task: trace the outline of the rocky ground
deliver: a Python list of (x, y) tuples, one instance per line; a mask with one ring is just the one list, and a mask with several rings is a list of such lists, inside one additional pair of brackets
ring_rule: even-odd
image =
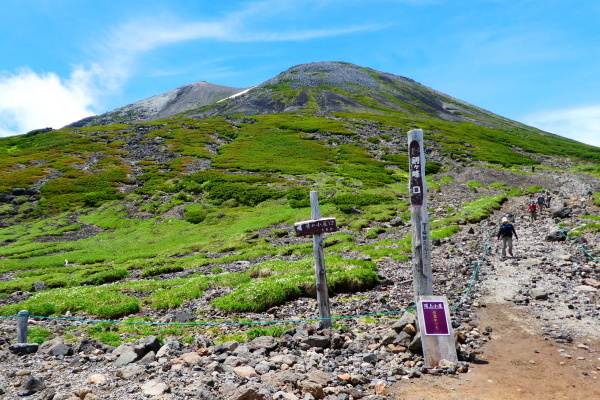
[[(600, 298), (600, 264), (584, 253), (579, 245), (564, 240), (548, 210), (534, 223), (529, 223), (524, 211), (527, 198), (511, 198), (499, 211), (479, 224), (465, 225), (460, 232), (431, 246), (436, 294), (447, 295), (451, 307), (459, 305), (452, 313), (452, 324), (456, 332), (459, 362), (433, 368), (424, 367), (414, 314), (402, 311), (411, 307), (412, 291), (410, 262), (378, 261), (382, 284), (367, 292), (334, 296), (331, 300), (333, 315), (362, 315), (362, 317), (335, 320), (334, 329), (318, 330), (312, 321), (301, 321), (316, 314), (316, 300), (306, 298), (272, 309), (268, 313), (245, 316), (253, 320), (291, 320), (283, 325), (292, 327), (279, 337), (262, 336), (244, 344), (233, 341), (216, 344), (210, 329), (199, 332), (193, 342), (175, 337), (160, 342), (150, 335), (115, 348), (93, 340), (80, 328), (87, 323), (61, 320), (30, 320), (30, 326), (46, 326), (56, 337), (40, 346), (16, 345), (16, 319), (0, 319), (0, 399), (142, 399), (314, 399), (341, 400), (349, 399), (552, 398), (600, 398)], [(585, 177), (562, 180), (561, 175), (546, 174), (537, 176), (554, 189), (556, 212), (566, 205), (570, 216), (561, 220), (575, 227), (590, 221), (580, 218), (586, 214), (600, 215), (585, 196), (590, 189), (598, 190), (598, 183)], [(556, 397), (557, 389), (550, 382), (530, 390), (524, 383), (509, 394), (504, 390), (520, 379), (543, 382), (523, 371), (537, 364), (551, 374), (563, 363), (573, 375), (560, 375), (565, 387), (578, 386), (581, 390)], [(494, 245), (498, 219), (507, 214), (513, 219), (520, 239), (515, 245), (514, 258), (503, 259)], [(470, 181), (477, 171), (463, 169), (453, 175), (458, 183), (444, 188), (444, 195), (432, 193), (430, 207), (435, 209), (462, 201), (467, 194), (461, 181)], [(149, 315), (164, 322), (188, 321), (197, 310), (206, 310), (210, 299), (222, 293), (208, 290), (205, 296), (165, 315)], [(600, 236), (599, 232), (585, 232), (579, 241), (598, 259)], [(220, 333), (231, 333), (247, 327), (231, 324), (215, 328)], [(489, 177), (495, 182), (504, 179), (525, 179), (521, 176)], [(500, 397), (489, 397), (492, 382), (502, 382), (494, 387)], [(251, 262), (232, 265), (230, 269), (244, 270)], [(211, 318), (227, 317), (213, 309)], [(436, 382), (452, 382), (445, 386), (436, 386)], [(371, 313), (389, 313), (371, 317)], [(72, 338), (63, 339), (68, 331)]]

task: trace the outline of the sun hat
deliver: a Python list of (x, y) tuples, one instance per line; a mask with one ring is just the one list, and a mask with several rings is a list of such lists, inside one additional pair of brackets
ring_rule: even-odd
[(507, 218), (505, 217), (502, 218), (502, 223), (507, 222), (509, 222)]

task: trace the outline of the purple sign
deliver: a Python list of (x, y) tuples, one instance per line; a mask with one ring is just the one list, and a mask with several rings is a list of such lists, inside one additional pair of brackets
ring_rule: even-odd
[(414, 140), (409, 143), (409, 163), (410, 185), (411, 204), (414, 205), (419, 206), (423, 205), (423, 178), (421, 171), (423, 170), (422, 165), (422, 161), (420, 145), (418, 141)]
[(440, 301), (421, 301), (425, 331), (425, 335), (450, 335), (450, 332), (448, 322), (446, 318), (446, 312), (444, 302)]
[(301, 236), (312, 235), (320, 234), (326, 232), (333, 232), (337, 231), (336, 218), (321, 218), (323, 219), (311, 220), (295, 223), (294, 226), (297, 236)]

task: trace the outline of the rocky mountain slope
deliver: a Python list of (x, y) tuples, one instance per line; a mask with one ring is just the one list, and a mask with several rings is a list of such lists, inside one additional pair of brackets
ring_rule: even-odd
[[(339, 319), (340, 326), (332, 330), (316, 331), (312, 323), (294, 321), (298, 316), (315, 313), (316, 300), (305, 298), (271, 309), (267, 314), (245, 314), (253, 321), (275, 319), (288, 321), (282, 337), (259, 336), (245, 343), (230, 341), (215, 345), (215, 339), (206, 329), (192, 335), (193, 341), (172, 337), (159, 344), (155, 336), (145, 336), (115, 348), (91, 339), (83, 328), (90, 323), (76, 322), (82, 315), (71, 315), (72, 320), (35, 319), (33, 327), (46, 327), (53, 332), (54, 339), (42, 344), (34, 354), (18, 355), (19, 347), (15, 345), (15, 320), (1, 320), (2, 348), (0, 352), (4, 373), (0, 379), (0, 390), (6, 398), (35, 394), (39, 398), (69, 399), (76, 398), (133, 399), (145, 396), (167, 399), (184, 398), (227, 399), (245, 398), (266, 399), (393, 399), (395, 386), (408, 379), (417, 379), (423, 375), (458, 374), (459, 379), (468, 379), (467, 371), (478, 368), (477, 360), (485, 357), (485, 343), (496, 338), (495, 326), (479, 326), (477, 311), (495, 303), (510, 303), (537, 317), (540, 324), (525, 327), (554, 342), (568, 356), (576, 350), (588, 354), (577, 363), (590, 397), (598, 395), (600, 366), (594, 356), (599, 350), (598, 322), (600, 307), (598, 295), (600, 265), (558, 231), (558, 222), (566, 231), (586, 224), (586, 216), (598, 214), (598, 207), (592, 205), (587, 194), (598, 181), (585, 176), (572, 177), (568, 186), (560, 184), (561, 173), (550, 173), (538, 177), (554, 184), (555, 207), (541, 214), (537, 222), (529, 222), (525, 209), (527, 197), (515, 197), (487, 219), (465, 226), (461, 232), (433, 244), (435, 292), (448, 295), (453, 305), (461, 301), (452, 314), (452, 324), (456, 330), (461, 363), (430, 369), (423, 366), (413, 313), (393, 313), (406, 307), (412, 296), (410, 269), (386, 259), (379, 261), (379, 273), (386, 278), (375, 289), (348, 295), (335, 295), (332, 299), (333, 313), (341, 315), (365, 314), (362, 318)], [(519, 235), (514, 259), (502, 259), (494, 245), (498, 219), (506, 215), (514, 219)], [(159, 316), (158, 321), (184, 323), (200, 310), (207, 313), (205, 299), (199, 299)], [(465, 194), (461, 183), (450, 183), (444, 190), (443, 197), (433, 194), (431, 206), (434, 210), (461, 201)], [(576, 240), (595, 252), (600, 246), (598, 231), (586, 231)], [(224, 331), (233, 333), (253, 326), (220, 325)], [(446, 173), (457, 181), (478, 170)], [(238, 268), (251, 268), (251, 263), (237, 263)], [(107, 332), (117, 327), (105, 324)], [(570, 210), (568, 217), (563, 214), (565, 206)], [(383, 315), (368, 317), (377, 311)], [(472, 292), (464, 291), (471, 284)]]
[(134, 103), (103, 114), (86, 118), (68, 125), (66, 127), (80, 127), (126, 123), (130, 124), (135, 123), (148, 122), (174, 115), (215, 103), (244, 90), (236, 88), (214, 85), (207, 82), (196, 82)]
[(130, 123), (148, 122), (186, 112), (190, 116), (203, 118), (208, 116), (241, 114), (250, 115), (280, 113), (289, 113), (304, 111), (321, 115), (344, 111), (385, 113), (392, 111), (418, 115), (423, 113), (452, 122), (466, 121), (484, 126), (530, 128), (420, 84), (411, 79), (342, 62), (316, 62), (296, 66), (250, 89), (237, 89), (200, 82), (184, 86), (101, 115), (91, 117), (75, 122), (66, 127), (107, 125), (117, 123)]
[(295, 66), (254, 88), (243, 95), (189, 114), (195, 116), (228, 115), (239, 113), (250, 115), (275, 113), (305, 111), (323, 114), (346, 111), (361, 112), (383, 112), (396, 111), (416, 115), (424, 113), (452, 122), (466, 121), (489, 126), (507, 126), (519, 124), (420, 84), (408, 78), (340, 62), (318, 62)]
[[(479, 324), (479, 313), (489, 304), (524, 309), (537, 321), (523, 326), (566, 351), (587, 352), (578, 378), (590, 386), (597, 381), (595, 357), (599, 311), (597, 294), (600, 216), (600, 150), (508, 120), (417, 84), (409, 79), (343, 63), (314, 63), (294, 67), (256, 88), (239, 92), (218, 103), (199, 86), (197, 96), (180, 89), (104, 118), (54, 131), (35, 131), (19, 137), (0, 138), (0, 368), (0, 397), (75, 398), (196, 398), (316, 399), (393, 398), (396, 386), (423, 375), (458, 376), (485, 363), (485, 344), (495, 339), (494, 326)], [(425, 369), (413, 312), (409, 176), (406, 132), (416, 128), (424, 130), (435, 293), (446, 295), (451, 305), (460, 363)], [(309, 191), (317, 191), (322, 216), (336, 218), (339, 231), (326, 235), (324, 247), (334, 326), (331, 330), (317, 330), (312, 240), (294, 235), (293, 223), (310, 218)], [(498, 219), (505, 214), (514, 219), (521, 235), (515, 259), (501, 260), (493, 246)], [(524, 205), (543, 190), (551, 190), (560, 232), (547, 212), (536, 225), (528, 225)], [(32, 314), (28, 345), (15, 345), (15, 314), (24, 309)]]

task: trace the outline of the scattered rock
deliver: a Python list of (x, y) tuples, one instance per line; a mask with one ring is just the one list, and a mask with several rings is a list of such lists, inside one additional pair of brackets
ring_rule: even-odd
[(249, 366), (242, 366), (238, 367), (235, 367), (233, 370), (234, 373), (239, 376), (245, 378), (253, 378), (258, 376), (258, 375), (254, 368), (253, 368)]
[(548, 293), (546, 290), (539, 288), (533, 288), (535, 289), (531, 289), (529, 293), (532, 298), (538, 300), (544, 300), (548, 298)]
[(154, 396), (158, 396), (162, 395), (167, 392), (169, 388), (164, 382), (154, 379), (153, 379), (141, 385), (141, 390), (145, 395)]
[(107, 382), (108, 378), (106, 375), (102, 374), (93, 374), (89, 376), (88, 377), (88, 378), (84, 381), (91, 384), (94, 385), (102, 384)]
[(39, 345), (36, 343), (19, 343), (17, 344), (12, 344), (9, 346), (9, 350), (13, 353), (21, 355), (23, 355), (35, 353), (38, 351)]

